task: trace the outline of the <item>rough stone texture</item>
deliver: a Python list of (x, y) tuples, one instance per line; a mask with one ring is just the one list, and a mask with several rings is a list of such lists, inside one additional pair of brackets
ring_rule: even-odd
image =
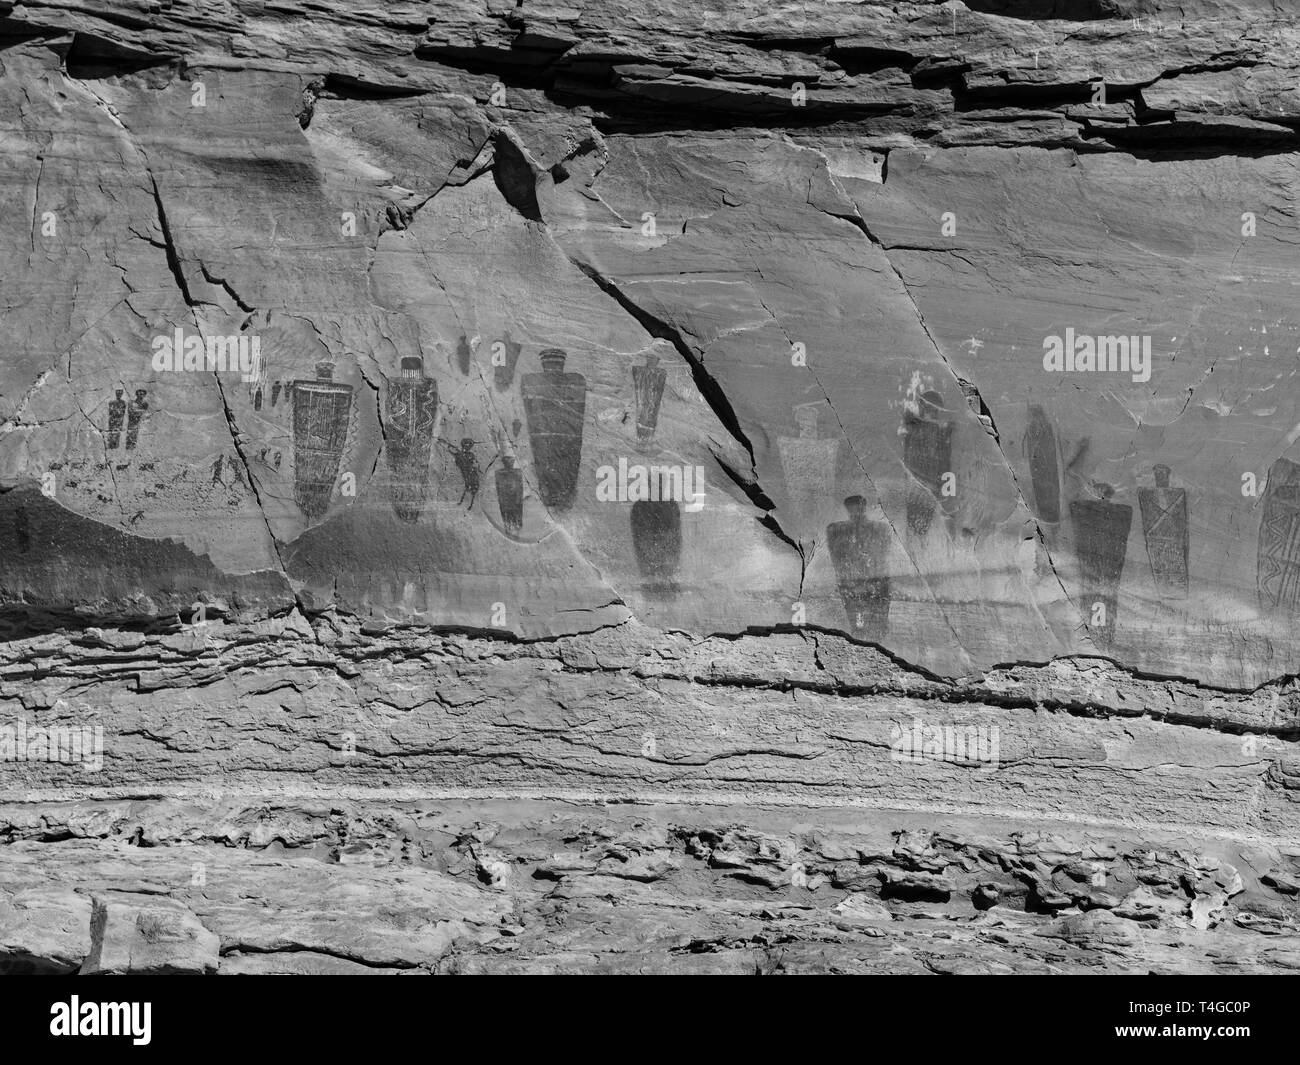
[[(1278, 0), (985, 0), (941, 3), (375, 3), (0, 3), (0, 248), (0, 728), (102, 727), (102, 763), (0, 759), (0, 965), (36, 972), (1281, 972), (1300, 968), (1300, 651), (1293, 534), (1300, 416), (1293, 365), (1300, 30)], [(1151, 337), (1150, 375), (1044, 372), (1043, 339), (1065, 334)], [(157, 369), (154, 342), (183, 334), (259, 340), (259, 377), (217, 368)], [(621, 464), (690, 470), (697, 502), (607, 500), (602, 483)]]

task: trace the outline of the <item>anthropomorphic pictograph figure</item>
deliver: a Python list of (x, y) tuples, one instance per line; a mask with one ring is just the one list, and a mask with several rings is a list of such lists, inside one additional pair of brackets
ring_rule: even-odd
[(135, 398), (131, 403), (128, 413), (125, 449), (134, 451), (138, 441), (138, 437), (142, 422), (149, 409), (149, 405), (146, 399), (147, 389), (135, 389)]
[(122, 429), (126, 414), (127, 404), (122, 398), (123, 394), (123, 389), (115, 389), (115, 399), (109, 402), (108, 435), (107, 448), (116, 450), (120, 444)]
[(468, 494), (469, 500), (466, 509), (471, 509), (480, 489), (482, 476), (496, 461), (497, 456), (490, 461), (487, 466), (480, 470), (474, 448), (479, 445), (471, 438), (466, 437), (461, 439), (459, 448), (440, 437), (438, 442), (450, 450), (463, 482), (463, 492), (456, 506), (463, 504)]

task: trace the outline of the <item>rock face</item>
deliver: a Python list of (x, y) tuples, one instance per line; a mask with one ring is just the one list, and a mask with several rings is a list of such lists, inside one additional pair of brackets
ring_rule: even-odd
[(1273, 0), (1026, 0), (562, 5), (526, 0), (400, 4), (0, 3), (0, 99), (9, 113), (0, 215), (6, 356), (0, 363), (0, 864), (0, 966), (38, 972), (886, 971), (890, 972), (1279, 971), (1297, 966), (1300, 874), (1300, 641), (1300, 398), (1293, 365), (1300, 30)]

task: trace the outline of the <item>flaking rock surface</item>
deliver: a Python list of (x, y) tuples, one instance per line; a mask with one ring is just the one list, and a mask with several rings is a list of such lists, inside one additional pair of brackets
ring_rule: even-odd
[[(878, 972), (1283, 971), (1300, 967), (1300, 640), (1300, 333), (1294, 311), (1299, 272), (1300, 28), (1278, 0), (1000, 0), (778, 4), (751, 2), (132, 3), (0, 2), (0, 318), (0, 964), (43, 972), (873, 971)], [(49, 754), (76, 735), (75, 759)]]

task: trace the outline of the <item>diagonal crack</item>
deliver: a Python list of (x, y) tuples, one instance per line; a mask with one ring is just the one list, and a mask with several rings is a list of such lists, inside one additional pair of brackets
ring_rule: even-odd
[[(901, 289), (912, 305), (919, 324), (935, 351), (939, 359), (957, 383), (962, 393), (968, 400), (977, 400), (980, 406), (980, 415), (987, 418), (985, 430), (997, 446), (1020, 502), (1033, 521), (1036, 537), (1051, 570), (1067, 601), (1074, 602), (1053, 560), (1043, 531), (1028, 502), (1012, 465), (1006, 456), (991, 410), (974, 384), (960, 375), (947, 358), (931, 333), (922, 313), (906, 282), (888, 255), (883, 243), (872, 232), (857, 210), (844, 214), (828, 211), (809, 200), (810, 205), (828, 216), (846, 222), (861, 231), (879, 251), (898, 281)], [(1035, 599), (1033, 605), (1044, 625), (1050, 633), (1051, 627)], [(827, 167), (829, 181), (838, 189), (838, 184)], [(846, 201), (847, 196), (840, 190)]]
[[(144, 164), (149, 178), (160, 230), (163, 236), (163, 248), (168, 266), (187, 307), (194, 311), (197, 307), (207, 305), (205, 301), (196, 299), (191, 292), (181, 264), (174, 240), (171, 233), (159, 187), (142, 149), (137, 148)], [(201, 325), (196, 318), (196, 326)]]
[(205, 279), (210, 283), (222, 287), (240, 309), (246, 313), (253, 313), (255, 308), (243, 301), (239, 295), (225, 278), (214, 276), (200, 260), (198, 264)]
[(716, 379), (705, 369), (703, 362), (678, 329), (649, 312), (629, 298), (617, 285), (599, 272), (594, 266), (569, 254), (557, 241), (557, 246), (573, 265), (616, 302), (652, 336), (670, 342), (690, 368), (697, 388), (721, 423), (746, 450), (750, 461), (750, 473), (748, 479), (738, 472), (715, 451), (713, 456), (719, 465), (756, 508), (765, 512), (759, 523), (799, 553), (801, 561), (801, 589), (804, 555), (800, 544), (785, 532), (772, 513), (776, 504), (762, 489), (758, 481), (754, 448), (726, 394)]
[[(166, 262), (184, 302), (194, 320), (196, 329), (202, 332), (202, 325), (197, 312), (200, 307), (213, 305), (194, 296), (186, 279), (159, 186), (146, 152), (110, 103), (92, 88), (82, 83), (86, 90), (108, 114), (113, 123), (121, 129), (139, 157), (148, 179), (156, 210)], [(218, 372), (212, 371), (235, 453), (239, 459), (265, 527), (272, 550), (279, 564), (281, 573), (294, 595), (300, 611), (306, 614), (306, 609), (292, 583), (280, 551), (280, 545), (271, 528), (256, 481), (240, 441), (240, 436)], [(220, 283), (243, 310), (252, 311), (222, 279), (214, 279), (200, 263), (203, 274), (212, 283)]]
[(270, 525), (262, 498), (241, 441), (241, 436), (218, 372), (214, 370), (213, 374), (222, 403), (226, 422), (235, 452), (239, 459), (246, 479), (252, 492), (267, 532), (270, 543), (284, 577), (292, 592), (301, 612), (306, 616), (307, 611), (291, 581), (281, 550), (281, 546)]

